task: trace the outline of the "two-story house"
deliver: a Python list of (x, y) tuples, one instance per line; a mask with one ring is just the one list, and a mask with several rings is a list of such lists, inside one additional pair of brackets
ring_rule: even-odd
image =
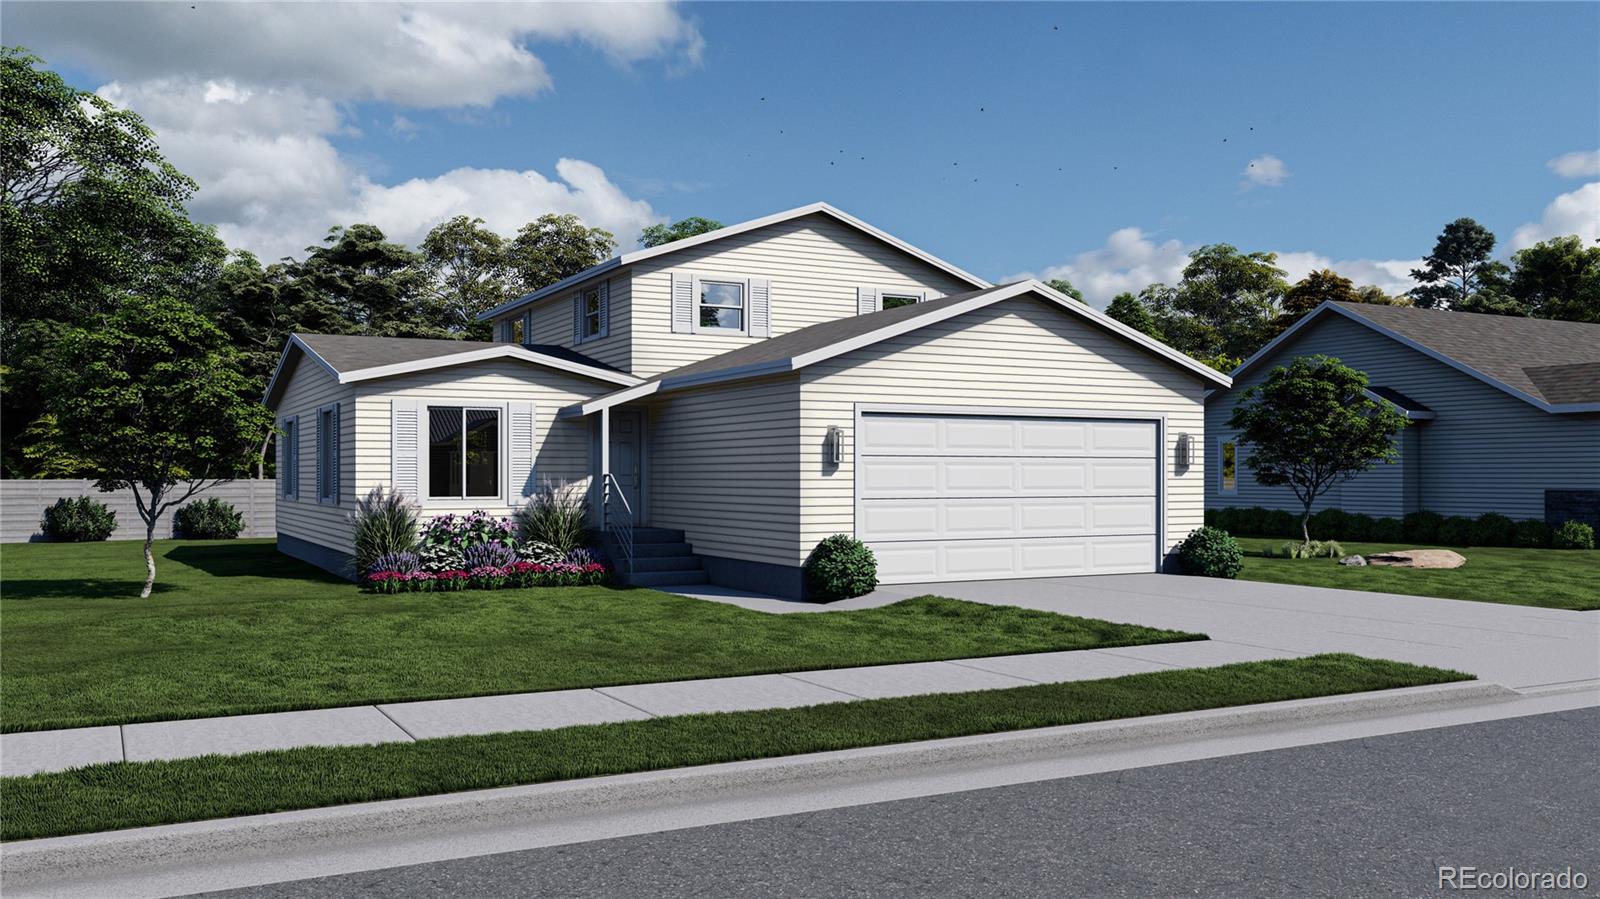
[(628, 253), (490, 311), (496, 343), (294, 334), (266, 395), (281, 428), (278, 527), (281, 551), (348, 575), (355, 498), (380, 485), (415, 497), (425, 516), (478, 509), (508, 515), (545, 480), (588, 483), (596, 523), (612, 533), (617, 565), (633, 583), (664, 585), (705, 582), (800, 597), (803, 561), (821, 538), (852, 533), (872, 546), (886, 584), (1155, 571), (1203, 516), (1204, 393), (1229, 378), (1035, 281), (995, 286), (826, 204), (815, 204), (673, 243)]

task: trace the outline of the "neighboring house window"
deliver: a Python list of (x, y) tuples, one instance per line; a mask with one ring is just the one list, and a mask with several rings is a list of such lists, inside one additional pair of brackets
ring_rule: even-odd
[(429, 406), (428, 411), (429, 437), (428, 472), (428, 497), (442, 499), (500, 496), (500, 410), (454, 406)]
[(698, 320), (699, 330), (722, 330), (743, 332), (745, 328), (745, 284), (738, 282), (728, 281), (700, 280), (699, 284), (700, 292), (698, 300)]
[(1232, 441), (1225, 441), (1220, 443), (1219, 489), (1222, 494), (1237, 494), (1237, 450), (1236, 443)]
[(298, 498), (299, 456), (298, 416), (285, 419), (282, 428), (282, 451), (277, 465), (282, 495), (289, 498)]
[(583, 325), (582, 329), (584, 339), (590, 339), (601, 336), (602, 330), (602, 318), (603, 312), (598, 287), (585, 291), (582, 296), (583, 312)]
[(912, 294), (884, 292), (881, 295), (881, 309), (887, 310), (916, 304), (922, 301), (922, 296), (918, 294)]
[(338, 403), (318, 408), (316, 430), (316, 481), (318, 502), (337, 503), (339, 490), (339, 408)]
[(504, 321), (504, 341), (519, 344), (527, 343), (526, 324), (524, 316)]

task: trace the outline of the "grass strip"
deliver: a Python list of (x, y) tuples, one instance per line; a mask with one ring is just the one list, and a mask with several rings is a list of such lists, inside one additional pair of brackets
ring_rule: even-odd
[(2, 554), (0, 649), (0, 731), (9, 732), (231, 715), (1130, 645), (1201, 639), (1202, 635), (928, 596), (876, 608), (820, 614), (773, 614), (641, 588), (576, 587), (375, 596), (279, 553), (269, 541), (159, 541), (159, 589), (149, 600), (136, 598), (138, 583), (117, 580), (144, 571), (137, 541), (7, 545)]
[(4, 803), (0, 839), (13, 840), (127, 828), (662, 769), (1432, 684), (1471, 679), (1463, 673), (1344, 654), (1134, 674), (1115, 678), (972, 692), (848, 702), (791, 709), (691, 715), (620, 723), (353, 747), (310, 748), (168, 761), (102, 764), (69, 771), (0, 780)]

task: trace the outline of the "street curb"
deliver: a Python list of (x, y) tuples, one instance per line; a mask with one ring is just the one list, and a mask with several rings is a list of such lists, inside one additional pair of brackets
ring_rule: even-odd
[(1019, 762), (1083, 748), (1101, 749), (1120, 743), (1144, 745), (1260, 727), (1516, 699), (1519, 693), (1495, 683), (1463, 682), (918, 742), (457, 793), (0, 844), (0, 889), (13, 890), (60, 882), (130, 875), (159, 868), (274, 856), (460, 830), (471, 830), (660, 805), (726, 797), (741, 791), (854, 779), (952, 766)]

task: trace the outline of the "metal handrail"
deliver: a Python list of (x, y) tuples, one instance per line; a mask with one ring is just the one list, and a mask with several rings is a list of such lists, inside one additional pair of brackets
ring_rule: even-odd
[[(614, 476), (608, 472), (603, 475), (602, 503), (603, 507), (603, 523), (619, 553), (618, 567), (630, 576), (633, 572), (634, 552), (634, 517), (623, 490)], [(613, 513), (613, 498), (616, 502), (618, 514)]]

